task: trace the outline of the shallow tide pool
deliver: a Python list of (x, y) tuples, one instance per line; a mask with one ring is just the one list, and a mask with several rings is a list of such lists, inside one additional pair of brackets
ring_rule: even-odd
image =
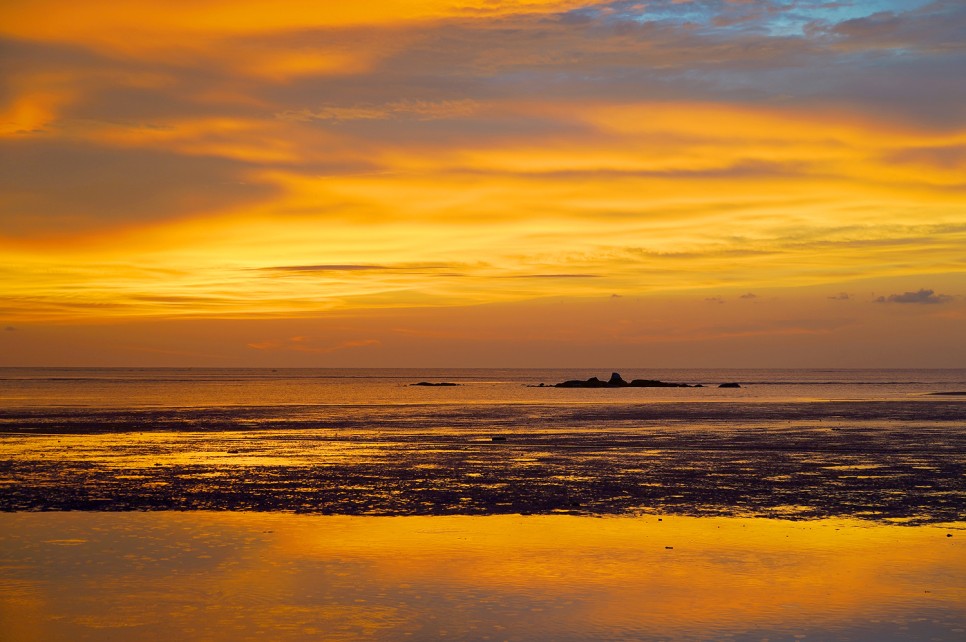
[(956, 640), (966, 637), (966, 523), (905, 527), (849, 520), (790, 521), (771, 519), (665, 517), (501, 516), (370, 517), (202, 511), (127, 513), (69, 512), (0, 514), (0, 639), (15, 642), (74, 640), (389, 640), (412, 639), (510, 640), (723, 639)]

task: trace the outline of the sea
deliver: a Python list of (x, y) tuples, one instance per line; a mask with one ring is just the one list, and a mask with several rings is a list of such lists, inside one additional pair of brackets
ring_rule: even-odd
[(615, 369), (625, 380), (644, 379), (686, 384), (690, 387), (612, 388), (559, 388), (552, 385), (566, 380), (611, 377), (608, 369), (442, 369), (0, 368), (0, 510), (80, 509), (85, 510), (199, 509), (274, 510), (356, 515), (513, 514), (628, 514), (666, 512), (694, 515), (749, 515), (799, 518), (841, 516), (923, 523), (963, 519), (966, 435), (966, 369), (852, 370)]
[[(0, 373), (0, 639), (60, 641), (265, 640), (500, 640), (525, 641), (653, 640), (963, 640), (966, 620), (966, 370), (424, 369), (1, 368)], [(615, 370), (625, 379), (661, 380), (690, 387), (557, 388), (555, 382), (610, 377)]]
[[(551, 369), (391, 368), (369, 369), (288, 368), (0, 368), (0, 407), (9, 410), (27, 408), (171, 408), (369, 406), (460, 405), (556, 405), (598, 403), (603, 405), (644, 404), (664, 401), (694, 403), (723, 402), (754, 402), (777, 403), (817, 401), (930, 401), (932, 394), (966, 391), (966, 369), (724, 369), (560, 368)], [(532, 388), (569, 380), (597, 377), (606, 381), (614, 370), (626, 380), (645, 379), (705, 386), (703, 390), (656, 388), (628, 390), (558, 390), (552, 395)], [(456, 389), (436, 390), (410, 385), (421, 382), (458, 382)], [(716, 388), (720, 383), (739, 382), (741, 390)]]

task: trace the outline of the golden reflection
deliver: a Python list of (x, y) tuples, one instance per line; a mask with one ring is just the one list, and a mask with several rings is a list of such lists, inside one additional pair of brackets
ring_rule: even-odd
[[(550, 516), (359, 518), (232, 513), (88, 514), (3, 515), (3, 549), (8, 565), (0, 598), (1, 627), (23, 639), (43, 639), (54, 630), (70, 636), (107, 628), (147, 633), (159, 639), (177, 629), (210, 640), (229, 640), (271, 631), (275, 640), (315, 639), (324, 630), (328, 639), (400, 639), (405, 636), (534, 639), (640, 637), (715, 638), (744, 633), (781, 637), (866, 637), (904, 627), (912, 635), (954, 636), (964, 620), (966, 557), (962, 553), (963, 524), (911, 528), (837, 520), (806, 522), (681, 517), (593, 518)], [(30, 605), (35, 616), (27, 621), (14, 613)], [(57, 564), (76, 570), (49, 575)]]

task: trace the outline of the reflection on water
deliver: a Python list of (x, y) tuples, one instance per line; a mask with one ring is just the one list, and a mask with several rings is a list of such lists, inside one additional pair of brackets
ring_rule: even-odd
[(598, 518), (568, 516), (422, 517), (357, 517), (243, 513), (21, 513), (0, 515), (0, 639), (21, 641), (96, 640), (338, 640), (461, 639), (484, 640), (677, 639), (963, 639), (966, 626), (966, 525), (906, 527), (833, 520), (797, 522), (727, 518), (650, 517)]

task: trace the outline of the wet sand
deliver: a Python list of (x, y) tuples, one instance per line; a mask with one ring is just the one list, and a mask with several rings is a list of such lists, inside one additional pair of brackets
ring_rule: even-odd
[(825, 640), (958, 640), (966, 630), (966, 523), (912, 528), (847, 520), (805, 521), (672, 517), (596, 518), (565, 516), (433, 517), (383, 518), (199, 512), (184, 513), (17, 513), (0, 515), (0, 639), (21, 641), (136, 640), (397, 640), (412, 639), (565, 641), (634, 639)]
[(329, 409), (293, 421), (290, 407), (277, 419), (272, 408), (148, 410), (117, 412), (5, 413), (0, 438), (0, 509), (7, 511), (46, 510), (214, 510), (287, 511), (341, 515), (608, 514), (661, 514), (783, 517), (792, 519), (842, 517), (921, 524), (966, 520), (966, 435), (961, 402), (869, 404), (660, 404), (636, 408), (602, 408), (493, 407), (482, 421), (478, 410), (436, 405), (383, 416), (371, 407), (355, 419), (351, 409)]
[(355, 640), (448, 639), (460, 640), (711, 639), (960, 640), (966, 630), (966, 459), (966, 403), (934, 397), (930, 401), (635, 403), (512, 403), (140, 408), (0, 408), (0, 587), (0, 640)]

